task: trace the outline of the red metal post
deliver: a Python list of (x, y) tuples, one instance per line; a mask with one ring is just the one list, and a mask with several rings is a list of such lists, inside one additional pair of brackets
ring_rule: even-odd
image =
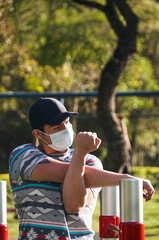
[(105, 238), (109, 239), (116, 238), (116, 240), (119, 236), (119, 224), (120, 220), (119, 215), (119, 187), (117, 186), (113, 186), (115, 187), (106, 187), (102, 188), (101, 195), (101, 215), (99, 219), (99, 234), (100, 238), (105, 239)]
[(119, 236), (119, 222), (120, 220), (118, 216), (100, 216), (100, 224), (99, 226), (100, 238), (118, 238)]
[(139, 222), (123, 222), (125, 223), (120, 223), (120, 238), (118, 239), (125, 240), (145, 240), (145, 231), (144, 224)]
[(8, 240), (8, 233), (7, 216), (7, 200), (6, 195), (7, 197), (6, 193), (7, 193), (6, 181), (0, 181), (0, 240)]
[(141, 180), (135, 179), (122, 179), (120, 182), (120, 214), (119, 235), (119, 240), (145, 240), (145, 230), (143, 220), (143, 185)]

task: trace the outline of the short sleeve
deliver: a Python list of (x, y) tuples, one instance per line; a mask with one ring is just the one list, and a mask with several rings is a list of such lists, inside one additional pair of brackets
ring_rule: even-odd
[(10, 179), (12, 180), (16, 180), (20, 179), (25, 180), (30, 180), (30, 177), (33, 170), (39, 162), (47, 158), (48, 156), (40, 151), (39, 149), (31, 144), (24, 144), (26, 145), (22, 145), (14, 150), (13, 151), (10, 155), (9, 159), (10, 167), (9, 173), (10, 175)]

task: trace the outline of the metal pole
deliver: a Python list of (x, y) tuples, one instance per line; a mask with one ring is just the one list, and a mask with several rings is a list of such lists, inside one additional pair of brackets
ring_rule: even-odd
[(101, 238), (102, 239), (113, 240), (114, 238), (118, 239), (118, 234), (119, 220), (120, 222), (119, 215), (119, 186), (115, 186), (111, 187), (103, 187), (101, 193), (101, 200), (100, 198), (101, 207), (100, 212), (101, 212), (99, 228), (99, 234)]
[[(10, 92), (0, 93), (0, 98), (29, 98), (48, 97), (53, 97), (57, 98), (70, 97), (98, 97), (98, 91), (88, 91), (84, 92), (43, 92), (45, 93), (37, 92)], [(159, 96), (159, 91), (151, 91), (140, 90), (136, 91), (128, 91), (122, 92), (124, 91), (116, 92), (116, 97), (125, 97), (129, 96), (131, 97), (135, 96), (142, 97)]]
[(7, 193), (6, 181), (0, 181), (0, 240), (8, 240), (8, 233), (7, 216), (7, 197), (6, 193)]
[(121, 180), (120, 181), (120, 222), (119, 226), (120, 228), (119, 235), (119, 239), (122, 240), (144, 240), (145, 238), (144, 228), (143, 217), (143, 185), (142, 180), (138, 179), (123, 179)]

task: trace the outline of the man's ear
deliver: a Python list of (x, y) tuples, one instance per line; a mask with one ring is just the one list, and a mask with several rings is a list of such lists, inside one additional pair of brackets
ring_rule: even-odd
[(33, 134), (35, 138), (41, 139), (42, 138), (40, 133), (38, 129), (34, 129), (32, 130), (32, 134)]

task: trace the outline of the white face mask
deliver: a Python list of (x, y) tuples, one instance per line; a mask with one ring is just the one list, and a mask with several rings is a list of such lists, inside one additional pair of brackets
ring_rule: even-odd
[[(73, 142), (74, 132), (72, 126), (72, 124), (68, 123), (66, 128), (62, 130), (52, 134), (47, 134), (43, 132), (41, 133), (43, 133), (51, 138), (52, 143), (50, 144), (48, 144), (48, 142), (46, 140), (42, 139), (43, 141), (47, 143), (49, 147), (50, 147), (58, 151), (63, 151), (67, 149), (71, 146)], [(39, 131), (41, 132), (40, 129)]]

